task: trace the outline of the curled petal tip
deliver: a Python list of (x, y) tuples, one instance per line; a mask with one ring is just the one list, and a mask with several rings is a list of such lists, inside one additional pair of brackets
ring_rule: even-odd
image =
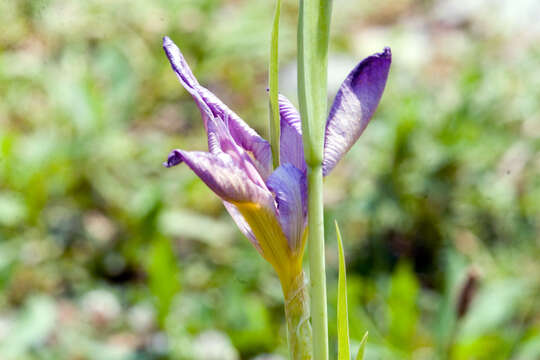
[(390, 47), (385, 47), (383, 51), (380, 55), (382, 57), (391, 59), (392, 56), (391, 49)]
[(172, 40), (167, 36), (164, 36), (163, 39), (163, 45), (164, 47), (173, 44)]
[(175, 166), (183, 162), (183, 158), (179, 150), (174, 150), (172, 151), (171, 151), (166, 162), (163, 163), (163, 167), (164, 166), (168, 168)]

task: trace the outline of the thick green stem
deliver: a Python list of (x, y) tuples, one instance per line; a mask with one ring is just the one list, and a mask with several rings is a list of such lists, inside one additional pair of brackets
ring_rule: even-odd
[(310, 316), (309, 297), (305, 284), (303, 271), (301, 272), (294, 281), (288, 292), (285, 296), (285, 311), (287, 324), (290, 360), (312, 360), (312, 330), (309, 320)]
[(305, 159), (308, 166), (308, 217), (309, 235), (308, 242), (310, 263), (311, 299), (311, 307), (313, 331), (313, 352), (315, 360), (328, 360), (328, 328), (325, 265), (324, 240), (322, 168), (325, 122), (327, 114), (327, 73), (329, 30), (331, 14), (331, 0), (300, 0), (298, 32), (298, 94), (301, 116)]
[(280, 161), (280, 116), (278, 98), (279, 57), (278, 56), (279, 29), (281, 6), (281, 0), (277, 0), (274, 14), (272, 31), (271, 36), (271, 43), (269, 69), (269, 84), (270, 106), (270, 142), (273, 160), (273, 167), (275, 168), (279, 167)]
[(322, 163), (324, 139), (325, 123), (327, 115), (327, 74), (329, 31), (331, 12), (331, 0), (300, 0), (298, 38), (298, 94), (301, 117), (305, 158), (308, 166), (318, 166)]
[(308, 247), (310, 263), (310, 283), (311, 307), (313, 331), (313, 348), (315, 360), (328, 360), (328, 330), (327, 305), (325, 263), (324, 236), (323, 195), (322, 168), (320, 167), (309, 167), (308, 170), (309, 224), (309, 230)]

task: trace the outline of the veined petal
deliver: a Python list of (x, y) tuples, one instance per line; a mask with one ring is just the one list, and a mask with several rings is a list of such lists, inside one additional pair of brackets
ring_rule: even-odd
[(167, 162), (163, 164), (167, 167), (174, 166), (184, 162), (188, 165), (203, 182), (221, 198), (226, 201), (236, 203), (258, 203), (264, 206), (273, 207), (273, 201), (271, 193), (266, 189), (259, 186), (252, 181), (243, 170), (236, 165), (230, 155), (223, 153), (217, 155), (205, 152), (192, 152), (175, 149), (170, 153)]
[(282, 165), (275, 170), (267, 180), (267, 186), (275, 195), (278, 217), (281, 227), (287, 238), (290, 250), (295, 254), (301, 253), (303, 249), (304, 232), (307, 218), (307, 186), (305, 173), (301, 171), (291, 164), (287, 163)]
[(200, 109), (206, 128), (209, 121), (224, 121), (230, 132), (235, 142), (245, 150), (253, 154), (254, 163), (263, 178), (266, 179), (269, 175), (272, 169), (272, 162), (270, 144), (260, 136), (256, 131), (251, 128), (235, 113), (231, 110), (211, 92), (199, 84), (193, 74), (179, 49), (170, 38), (164, 36), (163, 43), (163, 47), (172, 67), (181, 83), (184, 87), (192, 96)]
[(222, 153), (228, 154), (235, 164), (244, 171), (247, 176), (256, 184), (264, 188), (266, 188), (264, 181), (246, 151), (237, 144), (232, 137), (228, 129), (222, 121), (214, 121), (208, 123), (208, 144), (210, 152), (215, 155), (219, 155)]
[(299, 112), (289, 100), (284, 96), (280, 94), (279, 98), (281, 134), (280, 139), (280, 159), (282, 164), (290, 163), (303, 172), (306, 172), (306, 165), (304, 157), (304, 152), (302, 139), (301, 120)]
[(235, 205), (226, 201), (223, 201), (224, 206), (233, 219), (237, 225), (239, 229), (250, 241), (254, 245), (258, 252), (262, 254), (262, 250), (254, 234), (249, 225), (243, 216)]
[(323, 167), (323, 174), (327, 175), (344, 155), (354, 144), (367, 126), (380, 101), (386, 82), (391, 62), (391, 53), (390, 48), (385, 48), (383, 52), (368, 57), (359, 63), (347, 77), (341, 86), (334, 100), (326, 125)]
[(163, 39), (163, 48), (174, 72), (182, 85), (192, 96), (196, 102), (201, 112), (205, 125), (213, 116), (212, 112), (201, 96), (198, 90), (200, 85), (192, 72), (183, 55), (179, 49), (169, 37), (165, 36)]
[(237, 203), (237, 208), (253, 232), (261, 249), (262, 256), (273, 266), (279, 277), (285, 292), (292, 282), (301, 271), (302, 258), (303, 252), (298, 253), (294, 253), (290, 250), (288, 240), (283, 232), (274, 210), (256, 203)]
[(265, 180), (270, 174), (272, 170), (272, 157), (270, 144), (264, 139), (254, 130), (250, 127), (233, 111), (229, 108), (211, 92), (200, 85), (198, 88), (202, 97), (211, 110), (215, 117), (223, 119), (232, 137), (236, 143), (246, 151), (252, 154), (255, 166)]

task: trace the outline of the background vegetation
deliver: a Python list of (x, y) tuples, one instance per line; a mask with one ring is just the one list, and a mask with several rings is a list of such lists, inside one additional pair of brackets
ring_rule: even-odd
[[(234, 0), (120, 1), (2, 0), (0, 8), (0, 359), (193, 359), (200, 360), (283, 359), (286, 349), (280, 286), (271, 269), (240, 234), (218, 200), (185, 166), (167, 170), (160, 166), (171, 148), (205, 149), (206, 139), (197, 109), (172, 72), (161, 49), (161, 37), (167, 34), (180, 45), (199, 79), (266, 136), (267, 107), (266, 80), (272, 1)], [(331, 334), (335, 335), (335, 300), (337, 257), (333, 220), (340, 219), (348, 260), (351, 336), (356, 344), (369, 329), (366, 359), (510, 359), (531, 360), (540, 358), (540, 21), (540, 3), (535, 0), (497, 1), (422, 0), (374, 1), (335, 0), (330, 63), (331, 96), (354, 63), (387, 45), (392, 47), (394, 59), (385, 95), (374, 120), (356, 146), (325, 183)], [(282, 91), (295, 100), (296, 0), (284, 1), (281, 38)], [(471, 301), (464, 307), (463, 288)]]

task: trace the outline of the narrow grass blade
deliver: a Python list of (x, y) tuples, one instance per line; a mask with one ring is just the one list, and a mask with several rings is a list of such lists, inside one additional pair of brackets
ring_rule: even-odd
[(280, 161), (280, 116), (278, 98), (279, 56), (279, 30), (281, 7), (281, 0), (277, 0), (274, 15), (271, 36), (271, 43), (269, 69), (269, 84), (270, 106), (270, 142), (272, 151), (273, 163), (273, 167), (275, 168), (279, 167)]
[(361, 341), (356, 360), (363, 360), (364, 356), (365, 347), (367, 342), (368, 334), (367, 330)]
[(348, 316), (347, 295), (346, 272), (345, 259), (341, 236), (339, 227), (337, 221), (335, 221), (336, 230), (339, 252), (339, 267), (338, 288), (337, 319), (338, 341), (338, 360), (350, 360), (350, 342), (349, 337)]

